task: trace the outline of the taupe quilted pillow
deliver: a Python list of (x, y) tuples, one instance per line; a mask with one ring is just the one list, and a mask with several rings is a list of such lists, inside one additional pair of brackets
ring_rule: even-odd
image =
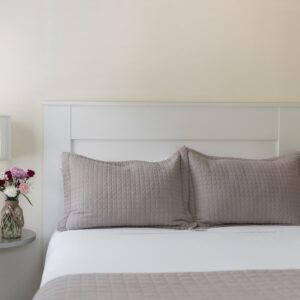
[(213, 157), (204, 155), (191, 149), (187, 149), (191, 179), (191, 191), (193, 203), (192, 212), (197, 220), (198, 224), (206, 224), (210, 225), (223, 224), (300, 224), (300, 153), (297, 153), (272, 159), (258, 160), (231, 158)]
[(69, 153), (63, 153), (63, 175), (65, 195), (65, 215), (59, 224), (58, 229), (63, 230), (102, 227), (115, 227), (130, 226), (167, 227), (171, 226), (185, 228), (191, 226), (192, 220), (188, 208), (188, 175), (181, 161), (181, 154), (178, 152), (170, 158), (164, 161), (158, 162), (133, 161), (117, 162), (104, 162)]

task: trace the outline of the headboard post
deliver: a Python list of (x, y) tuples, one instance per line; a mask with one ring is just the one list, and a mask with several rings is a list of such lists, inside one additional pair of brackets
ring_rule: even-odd
[(63, 214), (63, 195), (60, 159), (62, 152), (67, 152), (71, 151), (71, 105), (50, 105), (44, 104), (44, 160), (43, 195), (43, 228), (44, 248), (46, 249), (50, 236), (54, 231), (57, 225), (58, 218)]

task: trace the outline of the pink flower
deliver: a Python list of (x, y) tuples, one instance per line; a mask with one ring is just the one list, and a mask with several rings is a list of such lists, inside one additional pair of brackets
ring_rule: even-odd
[(19, 187), (19, 189), (22, 194), (26, 194), (29, 193), (29, 185), (25, 183), (21, 183)]

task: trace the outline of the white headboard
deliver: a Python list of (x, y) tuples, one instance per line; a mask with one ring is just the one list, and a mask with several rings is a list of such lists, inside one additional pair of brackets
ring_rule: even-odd
[(300, 105), (294, 104), (229, 104), (185, 103), (105, 102), (46, 102), (44, 106), (44, 185), (43, 214), (45, 247), (58, 222), (63, 213), (63, 196), (61, 170), (61, 153), (66, 151), (82, 154), (93, 158), (105, 160), (122, 160), (133, 159), (160, 160), (166, 157), (183, 145), (189, 146), (208, 154), (254, 158), (262, 158), (274, 156), (300, 149)]

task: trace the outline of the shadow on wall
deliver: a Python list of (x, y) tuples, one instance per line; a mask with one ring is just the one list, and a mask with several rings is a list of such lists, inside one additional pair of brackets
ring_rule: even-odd
[(12, 147), (13, 154), (13, 158), (18, 160), (21, 157), (34, 155), (36, 153), (37, 145), (37, 139), (36, 135), (32, 130), (32, 126), (28, 125), (27, 126), (25, 122), (17, 122), (13, 120), (12, 123), (12, 141), (13, 149)]

